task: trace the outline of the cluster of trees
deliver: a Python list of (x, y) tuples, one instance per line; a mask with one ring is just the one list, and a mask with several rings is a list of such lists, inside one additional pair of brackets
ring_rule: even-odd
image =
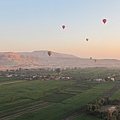
[(58, 74), (59, 76), (62, 71), (62, 69), (60, 68), (56, 68), (55, 70)]
[(111, 113), (112, 112), (108, 110), (102, 111), (100, 110), (102, 106), (109, 105), (120, 105), (120, 100), (116, 99), (112, 100), (109, 98), (102, 98), (98, 100), (93, 104), (87, 104), (86, 109), (87, 114), (91, 115), (96, 116), (103, 119), (104, 120), (120, 120), (120, 107), (116, 110)]

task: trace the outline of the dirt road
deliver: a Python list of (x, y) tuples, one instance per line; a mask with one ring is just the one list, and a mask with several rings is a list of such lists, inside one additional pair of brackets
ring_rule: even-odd
[(17, 83), (21, 82), (25, 82), (25, 79), (24, 81), (22, 80), (18, 80), (20, 81), (9, 82), (5, 82), (0, 84), (0, 86), (4, 85)]

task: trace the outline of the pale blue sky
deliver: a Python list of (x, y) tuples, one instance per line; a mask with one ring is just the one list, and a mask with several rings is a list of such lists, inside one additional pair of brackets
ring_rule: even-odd
[[(119, 53), (120, 53), (120, 13), (120, 0), (0, 0), (0, 52), (11, 51), (15, 52), (24, 51), (45, 50), (49, 50), (57, 52), (72, 54), (81, 57), (88, 57), (92, 56), (95, 58), (115, 58), (120, 59)], [(107, 23), (103, 25), (102, 21), (103, 17), (107, 19)], [(66, 29), (63, 30), (61, 27), (64, 23), (66, 25)], [(86, 38), (90, 38), (88, 42), (85, 41)]]

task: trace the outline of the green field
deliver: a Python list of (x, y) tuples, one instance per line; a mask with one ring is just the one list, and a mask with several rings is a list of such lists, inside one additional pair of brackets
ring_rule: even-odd
[[(19, 113), (19, 111), (23, 111), (23, 114), (30, 106), (44, 105), (46, 102), (52, 104), (49, 106), (44, 107), (46, 108), (41, 108), (41, 107), (34, 111), (34, 109), (31, 113), (27, 113), (18, 117), (13, 119), (14, 120), (59, 120), (63, 118), (82, 107), (83, 107), (88, 103), (93, 102), (103, 94), (105, 93), (115, 86), (119, 84), (119, 81), (113, 82), (106, 82), (100, 83), (91, 81), (87, 81), (82, 78), (89, 79), (96, 78), (94, 77), (99, 76), (100, 78), (117, 73), (118, 75), (119, 71), (120, 70), (109, 70), (105, 68), (92, 68), (94, 69), (89, 68), (87, 69), (78, 69), (66, 70), (62, 72), (61, 76), (68, 76), (69, 74), (74, 77), (73, 78), (72, 80), (57, 80), (59, 81), (51, 80), (44, 81), (36, 80), (28, 81), (22, 80), (12, 79), (14, 80), (8, 79), (6, 81), (1, 79), (0, 86), (0, 118), (17, 113)], [(84, 117), (85, 120), (89, 120), (88, 118), (95, 120), (93, 116), (89, 117), (85, 115), (81, 115), (74, 118), (76, 120)], [(115, 95), (118, 98), (120, 92), (119, 90), (112, 96), (114, 99)], [(117, 76), (117, 80), (118, 78), (120, 76)], [(44, 74), (44, 72), (41, 73)], [(7, 84), (2, 84), (5, 83)]]
[(111, 97), (113, 99), (120, 99), (120, 89), (114, 93)]
[(3, 111), (7, 111), (5, 112), (11, 111), (11, 109), (15, 110), (14, 109), (25, 105), (25, 106), (30, 103), (33, 103), (37, 101), (41, 101), (41, 100), (44, 96), (46, 92), (48, 93), (46, 94), (53, 94), (49, 92), (49, 93), (47, 91), (52, 90), (53, 90), (57, 88), (70, 85), (74, 83), (75, 82), (68, 81), (70, 82), (58, 81), (43, 81), (45, 82), (39, 81), (27, 81), (20, 83), (8, 84), (0, 86), (0, 115), (1, 115)]
[[(49, 115), (49, 120), (61, 119), (65, 116), (69, 114), (83, 106), (92, 101), (93, 101), (105, 92), (112, 88), (114, 85), (115, 87), (115, 82), (114, 84), (112, 83), (103, 83), (83, 92), (84, 93), (80, 93), (61, 102), (62, 103), (57, 103), (49, 107), (45, 108), (42, 109), (35, 112), (29, 114), (29, 113), (15, 119), (13, 120), (29, 120), (27, 119), (32, 120), (47, 120), (47, 119)], [(59, 97), (58, 98), (59, 100)]]

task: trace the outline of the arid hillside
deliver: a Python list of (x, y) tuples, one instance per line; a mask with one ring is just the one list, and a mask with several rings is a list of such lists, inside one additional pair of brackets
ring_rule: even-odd
[(77, 67), (110, 67), (120, 67), (120, 60), (112, 59), (90, 59), (80, 58), (73, 55), (59, 53), (53, 52), (51, 56), (48, 55), (48, 51), (35, 51), (33, 52), (20, 52), (16, 53), (12, 52), (1, 52), (0, 55), (0, 69), (9, 69), (26, 68), (54, 68), (58, 67), (63, 68), (72, 67), (70, 68)]

